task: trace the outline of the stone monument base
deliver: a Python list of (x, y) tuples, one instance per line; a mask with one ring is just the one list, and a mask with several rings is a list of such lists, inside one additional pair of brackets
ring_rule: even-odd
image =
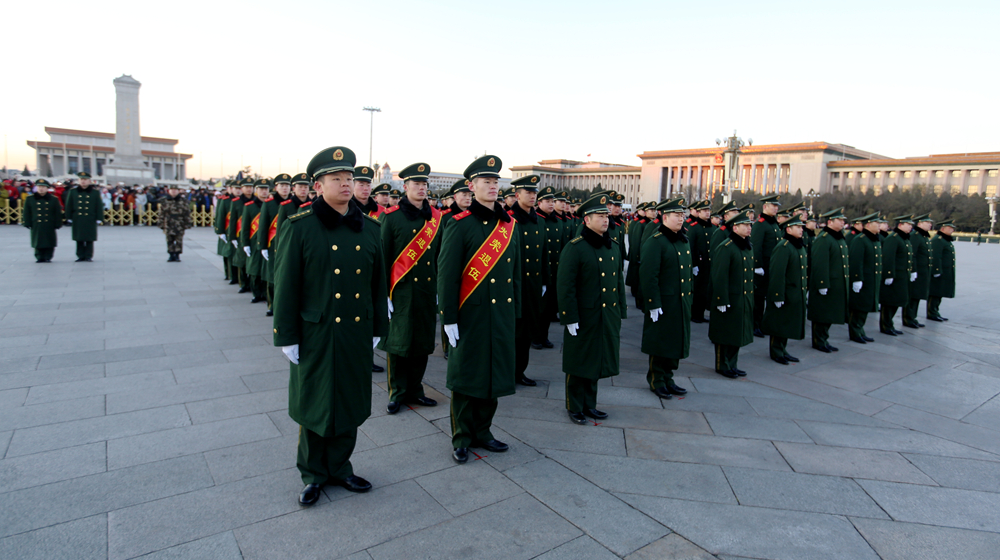
[(109, 164), (104, 166), (103, 170), (105, 179), (108, 184), (114, 184), (118, 182), (122, 182), (128, 184), (144, 184), (155, 181), (154, 170), (144, 166), (117, 166), (113, 164)]

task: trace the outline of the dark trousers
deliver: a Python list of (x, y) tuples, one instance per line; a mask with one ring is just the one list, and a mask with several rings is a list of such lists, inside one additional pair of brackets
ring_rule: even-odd
[(533, 337), (528, 325), (521, 319), (516, 319), (515, 332), (520, 334), (515, 335), (515, 380), (520, 379), (524, 377), (524, 373), (529, 363), (529, 356)]
[(918, 311), (921, 299), (919, 298), (910, 298), (907, 305), (903, 307), (902, 320), (904, 325), (911, 326), (916, 326), (919, 322), (917, 318)]
[(441, 331), (440, 336), (442, 347), (443, 353), (447, 358), (450, 346), (450, 345), (446, 334), (444, 328), (443, 322), (440, 329)]
[(265, 289), (267, 301), (268, 310), (272, 310), (273, 305), (274, 291), (274, 284), (271, 282), (266, 282), (266, 286)]
[(898, 306), (889, 306), (884, 304), (881, 306), (880, 325), (880, 329), (890, 331), (894, 330), (894, 317), (898, 309)]
[(577, 413), (596, 408), (596, 399), (598, 388), (598, 380), (575, 376), (567, 374), (565, 395), (566, 399), (566, 406), (568, 411)]
[(36, 258), (36, 260), (43, 261), (51, 260), (54, 254), (54, 246), (49, 248), (36, 248), (34, 253)]
[(260, 276), (250, 275), (249, 278), (253, 297), (259, 299), (266, 299), (266, 282), (263, 281)]
[(661, 388), (673, 383), (673, 373), (679, 366), (679, 360), (659, 356), (649, 355), (649, 367), (646, 378), (649, 385), (650, 389), (654, 389)]
[(739, 346), (715, 344), (715, 355), (716, 353), (715, 366), (717, 371), (728, 371), (737, 369), (738, 363)]
[(851, 338), (862, 338), (867, 336), (864, 329), (869, 313), (855, 310), (851, 310), (849, 313), (849, 331)]
[(402, 403), (411, 402), (417, 398), (425, 396), (422, 383), (428, 362), (428, 355), (408, 357), (386, 352), (387, 374), (390, 401)]
[(230, 263), (230, 257), (223, 257), (224, 271), (226, 281), (231, 279), (231, 273), (232, 267)]
[(237, 280), (239, 285), (241, 289), (249, 285), (249, 278), (246, 272), (245, 268), (239, 267), (234, 265), (233, 268), (232, 273)]
[(940, 306), (942, 298), (934, 296), (930, 296), (928, 299), (926, 314), (927, 318), (941, 318), (940, 310)]
[(325, 437), (300, 426), (297, 459), (297, 466), (300, 471), (302, 480), (306, 484), (316, 484), (323, 485), (331, 482), (343, 480), (354, 473), (350, 460), (357, 441), (357, 429), (355, 428), (337, 436)]
[(498, 405), (498, 399), (483, 399), (462, 394), (453, 391), (451, 398), (451, 416), (453, 448), (468, 448), (495, 439), (490, 430), (493, 418)]
[(829, 323), (822, 323), (814, 321), (812, 323), (812, 343), (814, 347), (822, 348), (829, 345), (829, 336), (831, 324)]
[[(693, 298), (691, 312), (691, 317), (699, 320), (703, 319), (708, 308), (710, 293), (710, 286), (707, 276), (701, 276), (709, 274), (707, 267), (702, 267), (699, 271), (699, 276), (694, 277), (693, 282)], [(704, 280), (699, 279), (704, 278)]]
[(640, 310), (640, 311), (644, 311), (642, 295), (641, 290), (637, 283), (635, 286), (631, 287), (631, 292), (635, 300), (636, 308)]
[(183, 231), (177, 234), (169, 233), (166, 234), (168, 253), (175, 253), (179, 254), (183, 252), (183, 241), (184, 233)]
[(94, 254), (94, 241), (76, 241), (76, 256), (81, 259), (92, 259)]
[(789, 355), (787, 351), (787, 343), (788, 339), (784, 337), (780, 337), (772, 335), (769, 342), (769, 350), (771, 358), (782, 358)]
[(753, 324), (755, 330), (762, 329), (762, 323), (765, 306), (765, 297), (768, 286), (769, 277), (766, 271), (764, 275), (760, 275), (754, 274), (754, 297)]

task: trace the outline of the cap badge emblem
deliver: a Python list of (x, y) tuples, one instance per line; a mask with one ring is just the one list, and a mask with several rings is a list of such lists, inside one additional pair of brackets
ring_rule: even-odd
[(496, 163), (494, 158), (491, 157), (487, 162), (487, 166), (490, 167), (494, 167)]
[(340, 161), (344, 159), (344, 155), (342, 150), (340, 149), (336, 149), (332, 155), (332, 156), (335, 161)]

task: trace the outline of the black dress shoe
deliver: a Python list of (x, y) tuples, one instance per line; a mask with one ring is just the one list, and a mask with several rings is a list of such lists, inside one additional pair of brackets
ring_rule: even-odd
[(669, 400), (673, 397), (669, 390), (665, 387), (658, 387), (650, 390), (660, 398)]
[(477, 444), (474, 444), (474, 446), (484, 449), (488, 451), (498, 453), (502, 453), (508, 451), (509, 447), (506, 443), (494, 439), (487, 442), (481, 442)]
[(252, 290), (248, 287), (243, 287), (237, 292), (240, 293), (246, 293), (251, 291)]
[(864, 339), (857, 337), (851, 336), (849, 340), (860, 344), (867, 344), (867, 343)]
[(530, 387), (534, 387), (537, 386), (537, 382), (529, 378), (523, 376), (516, 379), (516, 383), (519, 384)]
[(87, 258), (83, 260), (85, 261), (83, 262), (93, 262), (93, 259), (91, 258)]
[(813, 345), (813, 348), (822, 352), (827, 353), (831, 353), (832, 351), (826, 346), (821, 346)]
[(460, 464), (465, 464), (468, 460), (468, 448), (454, 448), (452, 456), (454, 461)]
[(75, 262), (85, 262), (85, 259), (81, 258), (77, 258)]
[(337, 481), (336, 483), (351, 492), (360, 493), (368, 492), (372, 487), (371, 483), (360, 477), (355, 475), (351, 475), (341, 481)]
[(372, 372), (383, 372), (385, 371), (384, 367), (381, 366), (376, 364), (373, 364), (372, 368)]
[(861, 338), (866, 342), (874, 342), (874, 339), (865, 335), (864, 334)]
[(796, 357), (786, 354), (784, 357), (788, 362), (797, 363), (801, 361)]
[(232, 279), (229, 283), (229, 285), (236, 285), (238, 284), (238, 280), (236, 279)]
[(42, 259), (38, 259), (37, 258), (36, 263), (43, 263), (46, 261)]
[(926, 325), (922, 323), (916, 322), (918, 323), (916, 323), (918, 327), (922, 328), (926, 327)]
[(948, 320), (942, 317), (927, 317), (927, 319), (932, 321), (939, 322), (943, 322)]
[(543, 348), (549, 349), (554, 348), (554, 344), (550, 341), (549, 340), (545, 340), (542, 344)]
[(571, 421), (577, 424), (582, 425), (587, 422), (585, 417), (582, 413), (578, 412), (567, 411)]
[(904, 333), (903, 331), (894, 329), (894, 331), (897, 336), (899, 335), (903, 335)]
[(771, 359), (776, 362), (782, 365), (788, 365), (789, 361), (785, 358), (782, 356), (776, 357), (771, 355)]
[(254, 297), (253, 299), (252, 297), (251, 303), (253, 304), (261, 302), (266, 301), (266, 298), (260, 297)]
[(584, 415), (591, 418), (601, 420), (608, 418), (608, 414), (602, 411), (595, 409), (587, 409), (583, 411)]
[(917, 329), (919, 328), (919, 324), (915, 323), (910, 323), (904, 322), (902, 327)]
[(734, 368), (732, 371), (736, 373), (738, 377), (745, 377), (747, 376), (747, 372), (743, 370)]
[(386, 411), (390, 414), (397, 414), (401, 407), (401, 403), (393, 401), (390, 401), (387, 405)]
[(423, 396), (421, 397), (417, 397), (413, 402), (422, 406), (430, 407), (437, 406), (438, 402), (436, 400)]
[(273, 316), (273, 312), (272, 310), (268, 310), (265, 315), (268, 317), (272, 317)]
[(764, 334), (761, 329), (754, 329), (754, 336), (760, 338), (764, 338), (765, 335)]
[(706, 321), (703, 316), (701, 317), (694, 316), (696, 317), (692, 317), (692, 322), (695, 323), (702, 324), (700, 323), (705, 323), (708, 321)]
[(827, 348), (832, 352), (836, 352), (840, 349), (831, 345), (827, 344)]
[(544, 346), (540, 343), (531, 343), (531, 348), (538, 350), (542, 349), (543, 347)]
[(305, 506), (310, 506), (317, 502), (321, 493), (321, 486), (317, 484), (307, 484), (299, 495), (299, 504)]
[(897, 336), (894, 330), (890, 330), (882, 329), (880, 327), (880, 333), (885, 334), (891, 336)]
[(671, 381), (667, 385), (667, 390), (671, 393), (680, 396), (686, 395), (688, 391), (684, 388), (677, 385)]
[(739, 376), (735, 371), (731, 370), (716, 370), (716, 374), (717, 373), (725, 377), (732, 379), (739, 377)]

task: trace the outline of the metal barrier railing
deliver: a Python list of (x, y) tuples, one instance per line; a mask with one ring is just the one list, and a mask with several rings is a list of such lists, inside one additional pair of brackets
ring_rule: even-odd
[[(143, 224), (149, 226), (156, 226), (159, 221), (159, 211), (153, 204), (147, 204), (145, 211), (140, 214), (135, 212), (132, 206), (123, 205), (104, 209), (103, 225), (110, 226), (129, 226), (137, 224)], [(191, 213), (193, 222), (195, 227), (212, 227), (214, 220), (214, 206), (203, 206), (201, 211), (193, 207)], [(23, 203), (16, 208), (5, 206), (0, 206), (0, 224), (11, 225), (22, 223)]]

